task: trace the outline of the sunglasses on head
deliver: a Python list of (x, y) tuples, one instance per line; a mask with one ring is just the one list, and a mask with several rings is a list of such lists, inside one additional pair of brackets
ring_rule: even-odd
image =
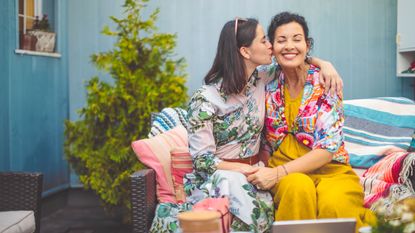
[(244, 18), (236, 17), (235, 20), (235, 37), (237, 35), (238, 27), (238, 23), (239, 21), (244, 22), (248, 21), (248, 19)]

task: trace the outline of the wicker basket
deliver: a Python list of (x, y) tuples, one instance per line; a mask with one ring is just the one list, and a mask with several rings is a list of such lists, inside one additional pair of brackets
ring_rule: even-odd
[(49, 32), (37, 30), (31, 30), (33, 31), (28, 31), (28, 34), (33, 35), (37, 38), (36, 49), (36, 51), (44, 52), (48, 52), (50, 53), (54, 52), (55, 46), (55, 42), (56, 34), (53, 32)]

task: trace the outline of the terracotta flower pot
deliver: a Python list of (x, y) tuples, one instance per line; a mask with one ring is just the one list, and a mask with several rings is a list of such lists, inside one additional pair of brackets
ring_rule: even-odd
[(28, 34), (21, 34), (20, 37), (20, 49), (25, 50), (31, 50), (35, 51), (36, 50), (36, 46), (37, 40), (36, 36)]

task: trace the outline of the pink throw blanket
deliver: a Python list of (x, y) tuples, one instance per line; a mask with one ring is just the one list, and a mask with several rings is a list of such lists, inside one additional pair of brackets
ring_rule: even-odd
[(410, 196), (415, 196), (414, 188), (409, 177), (413, 174), (415, 165), (415, 153), (403, 152), (393, 152), (388, 154), (380, 161), (368, 169), (363, 175), (361, 179), (361, 182), (364, 188), (365, 194), (365, 206), (369, 208), (380, 198), (386, 199), (386, 202), (390, 204)]

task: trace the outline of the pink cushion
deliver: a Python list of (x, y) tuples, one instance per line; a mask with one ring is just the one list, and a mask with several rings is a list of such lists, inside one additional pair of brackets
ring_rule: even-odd
[(175, 192), (175, 194), (177, 202), (181, 203), (185, 202), (185, 198), (186, 198), (183, 185), (183, 176), (188, 173), (192, 173), (192, 160), (188, 147), (180, 147), (173, 149), (171, 152), (171, 164), (173, 184)]
[(157, 198), (160, 203), (168, 202), (173, 203), (177, 203), (174, 190), (171, 168), (171, 161), (170, 152), (175, 148), (188, 147), (188, 138), (186, 129), (182, 126), (178, 126), (166, 132), (149, 139), (144, 139), (132, 142), (132, 148), (140, 161), (147, 166), (155, 170), (156, 174), (157, 188)]

